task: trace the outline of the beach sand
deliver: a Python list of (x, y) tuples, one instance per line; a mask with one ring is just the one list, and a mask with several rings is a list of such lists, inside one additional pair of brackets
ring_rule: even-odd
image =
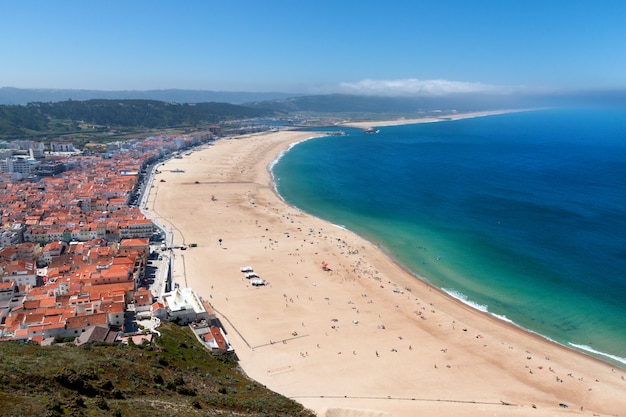
[[(198, 244), (185, 251), (175, 250), (173, 280), (182, 287), (191, 287), (214, 306), (246, 374), (271, 389), (297, 401), (323, 416), (423, 416), (495, 415), (501, 416), (608, 415), (626, 415), (626, 371), (567, 349), (473, 309), (421, 281), (394, 263), (376, 246), (350, 232), (302, 212), (284, 203), (275, 193), (267, 166), (292, 144), (312, 137), (312, 133), (282, 131), (221, 140), (160, 166), (147, 201), (148, 212), (174, 232), (174, 244)], [(253, 288), (239, 269), (249, 265), (270, 285)]]
[(481, 111), (477, 112), (441, 114), (440, 116), (431, 116), (419, 118), (413, 118), (409, 119), (405, 118), (401, 118), (392, 120), (369, 121), (349, 122), (343, 123), (346, 126), (366, 129), (364, 128), (400, 125), (408, 124), (421, 123), (437, 122), (449, 120), (457, 120), (492, 115), (503, 114), (535, 110), (537, 109), (509, 109), (505, 110)]

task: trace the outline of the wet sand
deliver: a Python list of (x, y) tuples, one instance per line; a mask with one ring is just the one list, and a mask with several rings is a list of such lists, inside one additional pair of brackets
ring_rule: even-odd
[[(155, 178), (146, 207), (156, 219), (174, 231), (174, 244), (198, 244), (185, 251), (175, 250), (174, 282), (191, 287), (215, 307), (246, 373), (259, 382), (325, 416), (457, 416), (461, 415), (546, 416), (571, 414), (626, 415), (626, 371), (555, 344), (467, 306), (423, 282), (394, 263), (374, 245), (352, 233), (289, 206), (276, 195), (267, 166), (292, 144), (313, 137), (312, 133), (286, 131), (219, 140), (212, 145), (165, 164)], [(253, 287), (239, 268), (250, 265), (270, 285)], [(362, 127), (383, 125), (378, 121)]]

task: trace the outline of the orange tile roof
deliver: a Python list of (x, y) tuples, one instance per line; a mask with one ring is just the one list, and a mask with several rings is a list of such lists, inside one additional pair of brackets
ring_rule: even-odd
[(125, 310), (125, 305), (123, 301), (121, 302), (118, 301), (114, 302), (109, 302), (101, 303), (100, 308), (101, 311), (110, 314), (119, 313), (123, 313)]
[(24, 314), (23, 316), (22, 323), (40, 323), (42, 322), (44, 317), (43, 313), (38, 313), (34, 314)]
[(0, 291), (5, 291), (10, 290), (16, 286), (16, 285), (15, 281), (11, 281), (7, 282), (0, 282)]
[(39, 308), (40, 302), (39, 300), (27, 300), (23, 302), (23, 305), (24, 309), (31, 310), (33, 310)]
[(108, 325), (108, 317), (106, 313), (95, 313), (97, 314), (85, 315), (66, 318), (66, 328), (69, 329), (79, 328), (100, 325)]
[(119, 292), (123, 293), (129, 291), (133, 291), (135, 284), (133, 280), (128, 282), (115, 283), (107, 284), (96, 285), (86, 286), (82, 289), (91, 293), (112, 293)]

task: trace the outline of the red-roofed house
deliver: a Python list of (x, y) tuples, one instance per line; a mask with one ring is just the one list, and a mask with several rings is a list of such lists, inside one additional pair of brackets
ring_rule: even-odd
[(139, 287), (135, 292), (134, 297), (135, 312), (143, 312), (150, 311), (151, 306), (153, 303), (153, 297), (151, 292), (147, 289), (143, 287)]
[(17, 252), (15, 246), (9, 246), (0, 250), (0, 260), (6, 261), (8, 262), (12, 261), (17, 260)]
[(5, 268), (2, 277), (2, 282), (15, 281), (18, 286), (27, 285), (33, 287), (37, 285), (37, 278), (35, 265), (33, 261), (16, 260), (9, 263)]
[(62, 241), (55, 241), (47, 244), (43, 247), (42, 252), (42, 260), (47, 264), (51, 263), (53, 257), (60, 256), (64, 249), (68, 245)]
[(209, 331), (200, 335), (199, 335), (202, 340), (211, 351), (214, 354), (220, 354), (230, 352), (234, 350), (227, 340), (225, 335), (222, 329), (218, 327), (214, 326), (210, 326)]
[(17, 292), (17, 286), (15, 282), (14, 281), (10, 281), (8, 282), (4, 282), (0, 283), (0, 302), (6, 301), (10, 301), (12, 298), (16, 296)]
[(122, 301), (107, 301), (105, 302), (101, 302), (100, 307), (100, 311), (108, 313), (108, 319), (109, 325), (114, 326), (122, 326), (124, 323), (125, 307), (125, 303)]
[(161, 319), (166, 319), (168, 316), (167, 310), (164, 304), (160, 302), (155, 302), (151, 305), (150, 310), (151, 316), (154, 317)]
[(19, 260), (34, 261), (38, 253), (40, 248), (38, 244), (31, 242), (26, 242), (15, 245), (17, 258)]
[(65, 325), (66, 335), (69, 337), (73, 336), (77, 336), (82, 333), (86, 331), (89, 327), (94, 326), (109, 326), (108, 318), (108, 314), (106, 312), (93, 314), (77, 316), (73, 317), (67, 317)]
[(92, 285), (98, 285), (105, 284), (118, 283), (132, 281), (132, 271), (128, 269), (127, 265), (111, 265), (104, 269), (99, 269), (99, 271), (91, 276), (91, 281)]

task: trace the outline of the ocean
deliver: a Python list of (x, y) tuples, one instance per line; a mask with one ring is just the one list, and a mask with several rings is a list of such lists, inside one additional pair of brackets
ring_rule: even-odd
[(287, 202), (304, 211), (347, 228), (377, 244), (395, 260), (416, 275), (466, 303), (564, 345), (622, 367), (626, 366), (626, 109), (541, 110), (421, 124), (381, 127), (379, 134), (365, 134), (359, 129), (343, 129), (349, 135), (322, 137), (300, 143), (280, 158), (272, 169), (278, 192)]

